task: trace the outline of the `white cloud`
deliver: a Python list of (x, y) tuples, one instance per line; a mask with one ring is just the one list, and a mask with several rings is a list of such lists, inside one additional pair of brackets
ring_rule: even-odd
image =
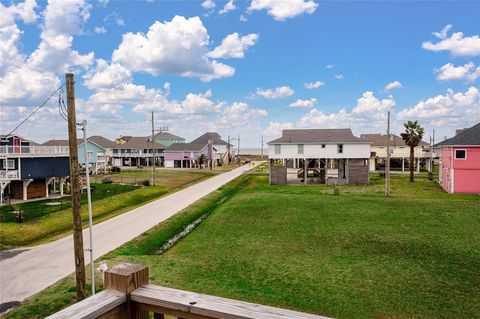
[(262, 133), (268, 137), (272, 137), (281, 135), (282, 131), (286, 129), (293, 129), (294, 125), (292, 123), (286, 122), (288, 123), (274, 122), (270, 122), (266, 129)]
[(256, 92), (256, 94), (265, 98), (269, 99), (273, 99), (284, 98), (290, 96), (294, 94), (294, 90), (287, 86), (282, 86), (274, 89), (262, 89), (258, 88)]
[(316, 98), (310, 98), (312, 99), (305, 100), (299, 99), (296, 101), (290, 104), (289, 103), (289, 107), (300, 108), (311, 108), (316, 106), (317, 100)]
[(477, 35), (467, 37), (461, 32), (455, 32), (449, 37), (446, 36), (452, 25), (447, 25), (440, 33), (434, 33), (436, 37), (440, 39), (440, 41), (436, 43), (428, 42), (422, 42), (422, 48), (433, 51), (448, 51), (454, 56), (476, 56), (480, 55), (480, 37)]
[(234, 4), (234, 0), (229, 0), (225, 5), (219, 12), (219, 14), (224, 14), (237, 9), (236, 5)]
[(336, 66), (332, 64), (328, 64), (324, 67), (326, 67), (326, 69), (332, 69)]
[(117, 87), (121, 86), (128, 83), (132, 81), (132, 73), (121, 65), (116, 63), (112, 64), (108, 64), (104, 59), (97, 60), (96, 68), (87, 73), (84, 77), (85, 80), (84, 85), (90, 89), (108, 88)]
[(103, 34), (107, 32), (107, 29), (103, 26), (97, 26), (96, 28), (95, 26), (95, 30), (94, 28), (95, 33)]
[(14, 24), (16, 19), (20, 19), (24, 22), (28, 24), (35, 22), (38, 17), (35, 11), (37, 4), (35, 0), (27, 0), (21, 3), (13, 4), (7, 7), (0, 3), (0, 27), (2, 27)]
[(342, 74), (338, 74), (334, 75), (334, 78), (338, 80), (343, 80), (344, 79), (344, 75)]
[(241, 15), (240, 16), (239, 20), (243, 22), (244, 22), (248, 21), (247, 16), (246, 18), (243, 14)]
[(476, 79), (480, 77), (480, 66), (476, 67), (472, 61), (463, 65), (457, 67), (450, 63), (448, 63), (441, 67), (440, 69), (436, 70), (437, 76), (436, 78), (441, 81), (459, 80), (463, 80), (467, 82), (472, 82), (476, 80)]
[(240, 36), (237, 32), (229, 35), (223, 39), (221, 45), (217, 46), (215, 49), (208, 53), (208, 57), (215, 58), (244, 58), (244, 53), (249, 47), (254, 45), (258, 39), (259, 35), (254, 33), (244, 36)]
[(402, 110), (398, 115), (399, 120), (407, 120), (420, 119), (425, 123), (435, 126), (446, 126), (455, 127), (466, 121), (473, 123), (480, 121), (480, 93), (478, 88), (471, 86), (465, 93), (459, 92), (455, 92), (451, 89), (448, 89), (445, 95), (438, 95), (418, 103), (413, 107)]
[(447, 36), (449, 31), (451, 30), (452, 26), (451, 24), (447, 24), (440, 32), (433, 32), (432, 34), (436, 37), (440, 39), (445, 39)]
[(125, 26), (125, 22), (123, 18), (118, 14), (119, 13), (115, 11), (109, 14), (103, 19), (105, 23), (110, 24), (115, 24), (118, 26)]
[(99, 5), (103, 7), (106, 7), (108, 5), (109, 1), (110, 0), (98, 0)]
[(320, 87), (325, 85), (325, 82), (321, 81), (317, 81), (313, 82), (310, 82), (304, 83), (304, 87), (307, 89), (316, 89)]
[(384, 92), (388, 92), (393, 89), (398, 89), (403, 87), (402, 84), (398, 81), (393, 81), (395, 82), (391, 82), (387, 84), (384, 88)]
[(203, 2), (202, 2), (201, 6), (205, 9), (209, 10), (215, 8), (216, 5), (214, 1), (212, 0), (207, 0)]
[(318, 4), (313, 1), (297, 0), (252, 0), (249, 7), (248, 6), (248, 11), (264, 10), (276, 20), (282, 21), (305, 13), (310, 14), (314, 13), (318, 5)]
[(175, 16), (172, 20), (162, 23), (158, 21), (151, 25), (146, 34), (129, 32), (123, 35), (121, 45), (113, 52), (112, 61), (121, 64), (132, 71), (144, 71), (156, 76), (163, 74), (172, 74), (187, 77), (197, 77), (204, 81), (233, 76), (235, 68), (207, 58), (208, 51), (209, 37), (206, 29), (198, 17), (194, 17), (187, 19), (181, 16)]

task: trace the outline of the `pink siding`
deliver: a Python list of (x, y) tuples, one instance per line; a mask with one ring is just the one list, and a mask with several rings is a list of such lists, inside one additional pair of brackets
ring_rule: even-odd
[[(441, 184), (443, 188), (449, 192), (460, 193), (480, 193), (480, 146), (475, 146), (473, 147), (444, 147), (441, 149), (442, 165), (442, 175)], [(455, 149), (466, 149), (466, 159), (455, 159)]]

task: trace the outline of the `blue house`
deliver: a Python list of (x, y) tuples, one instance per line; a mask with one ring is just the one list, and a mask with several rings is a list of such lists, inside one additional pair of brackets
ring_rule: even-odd
[[(106, 149), (96, 143), (92, 141), (87, 139), (87, 160), (90, 165), (88, 166), (91, 168), (92, 172), (96, 173), (100, 170), (105, 170), (106, 166)], [(79, 164), (85, 165), (86, 162), (85, 157), (84, 142), (78, 145), (78, 158)]]

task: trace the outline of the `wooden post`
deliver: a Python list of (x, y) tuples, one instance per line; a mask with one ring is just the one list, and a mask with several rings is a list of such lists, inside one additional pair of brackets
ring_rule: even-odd
[(119, 315), (113, 318), (125, 318), (148, 319), (149, 315), (148, 311), (140, 310), (136, 308), (134, 304), (130, 302), (129, 294), (136, 289), (149, 283), (149, 268), (142, 265), (129, 263), (122, 263), (114, 266), (105, 272), (104, 276), (105, 288), (110, 289), (117, 290), (126, 294), (127, 294), (127, 303), (123, 312), (117, 314)]
[(80, 211), (80, 189), (79, 178), (78, 155), (76, 125), (75, 103), (74, 88), (74, 75), (71, 73), (66, 73), (66, 80), (67, 103), (68, 115), (68, 123), (70, 166), (71, 196), (72, 200), (73, 226), (74, 256), (75, 262), (75, 269), (77, 292), (77, 301), (82, 301), (85, 297), (85, 271), (84, 252), (82, 230), (82, 225)]

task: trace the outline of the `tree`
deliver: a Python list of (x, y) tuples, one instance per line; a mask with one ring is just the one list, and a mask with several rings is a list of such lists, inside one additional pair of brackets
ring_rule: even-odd
[(199, 164), (199, 168), (202, 169), (203, 167), (203, 163), (204, 165), (207, 161), (207, 156), (204, 154), (202, 154), (198, 156), (197, 160)]
[(410, 157), (409, 164), (410, 176), (409, 181), (414, 183), (414, 150), (419, 144), (423, 137), (424, 133), (424, 128), (416, 121), (409, 121), (406, 123), (404, 123), (405, 133), (401, 133), (401, 137), (410, 148)]

